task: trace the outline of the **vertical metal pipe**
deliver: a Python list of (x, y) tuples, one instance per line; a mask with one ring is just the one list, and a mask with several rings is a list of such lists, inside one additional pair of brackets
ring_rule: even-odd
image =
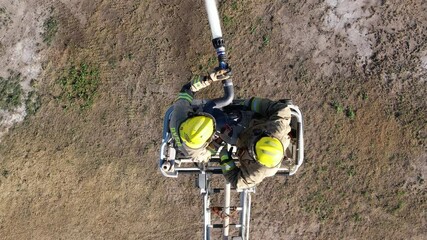
[(246, 228), (246, 238), (243, 239), (248, 240), (249, 240), (249, 232), (250, 228), (249, 230), (250, 221), (251, 205), (251, 197), (250, 193), (247, 193), (247, 212), (246, 221), (247, 219)]
[(211, 218), (210, 204), (209, 191), (209, 185), (208, 174), (204, 173), (206, 174), (200, 174), (199, 177), (203, 177), (204, 183), (204, 189), (202, 189), (203, 194), (204, 206), (203, 204), (204, 212), (204, 240), (210, 240), (210, 236)]
[(240, 193), (240, 205), (242, 208), (240, 215), (239, 223), (241, 224), (241, 227), (239, 231), (239, 235), (244, 239), (246, 226), (246, 222), (247, 204), (246, 205), (247, 197), (247, 192), (248, 191), (244, 190)]
[(230, 212), (230, 201), (231, 195), (230, 197), (231, 188), (231, 184), (227, 181), (225, 185), (225, 197), (224, 212), (225, 216), (224, 218), (223, 237), (224, 240), (228, 240), (229, 235), (229, 231), (230, 217), (229, 218)]

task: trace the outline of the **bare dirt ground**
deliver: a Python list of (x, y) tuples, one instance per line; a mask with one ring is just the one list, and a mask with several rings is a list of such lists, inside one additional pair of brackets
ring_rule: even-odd
[[(23, 1), (1, 0), (0, 5), (0, 76), (3, 82), (17, 81), (12, 90), (0, 97), (0, 105), (8, 108), (0, 110), (0, 239), (201, 239), (201, 199), (190, 175), (175, 179), (164, 179), (157, 169), (158, 150), (160, 146), (163, 114), (173, 102), (181, 86), (194, 74), (203, 73), (214, 65), (210, 34), (203, 1), (136, 1), (99, 0)], [(262, 183), (253, 197), (251, 239), (424, 239), (427, 234), (427, 154), (426, 149), (427, 123), (427, 2), (423, 0), (325, 0), (253, 1), (227, 0), (220, 3), (224, 34), (233, 71), (236, 94), (239, 98), (257, 96), (275, 99), (292, 98), (305, 114), (306, 162), (296, 175), (288, 178), (271, 178)], [(91, 84), (74, 82), (69, 79), (83, 79), (81, 74), (72, 75), (72, 69), (88, 65), (86, 75), (91, 77)], [(203, 97), (219, 96), (222, 88), (214, 86), (203, 92)]]

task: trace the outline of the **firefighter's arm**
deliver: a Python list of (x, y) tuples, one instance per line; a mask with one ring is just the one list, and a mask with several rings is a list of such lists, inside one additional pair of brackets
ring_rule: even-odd
[(186, 119), (187, 119), (189, 113), (193, 111), (191, 104), (193, 100), (194, 94), (190, 89), (190, 84), (188, 83), (183, 86), (181, 90), (178, 94), (177, 98), (173, 106), (173, 111), (171, 116), (170, 125), (171, 130), (178, 132), (179, 124), (185, 120)]
[(183, 86), (180, 91), (178, 95), (177, 101), (183, 100), (189, 103), (190, 105), (192, 102), (194, 97), (194, 93), (196, 93), (191, 90), (191, 82), (189, 82), (184, 85)]
[(225, 174), (235, 170), (238, 169), (234, 161), (231, 156), (231, 154), (227, 149), (225, 145), (220, 152), (220, 162), (222, 173)]
[(289, 108), (287, 108), (287, 104), (283, 103), (279, 101), (272, 101), (268, 99), (254, 97), (246, 101), (246, 106), (250, 107), (251, 111), (255, 112), (269, 119), (270, 120), (277, 120), (281, 119), (286, 118), (286, 119), (291, 117), (291, 113)]
[(253, 167), (237, 167), (229, 152), (224, 148), (221, 150), (220, 155), (221, 163), (221, 167), (223, 174), (226, 179), (231, 185), (231, 187), (239, 189), (243, 189), (250, 188), (255, 186), (263, 180), (267, 176), (256, 166), (258, 165), (253, 165)]
[(222, 172), (227, 181), (230, 183), (233, 188), (235, 188), (240, 170), (236, 165), (229, 152), (227, 150), (225, 145), (220, 152), (220, 163)]
[(190, 84), (188, 83), (184, 85), (179, 93), (175, 102), (173, 105), (173, 109), (169, 123), (169, 127), (171, 134), (175, 141), (176, 146), (179, 148), (184, 147), (178, 134), (179, 130), (180, 124), (188, 118), (189, 113), (193, 111), (191, 104), (193, 100), (194, 93), (190, 89)]
[(231, 76), (231, 69), (223, 69), (215, 68), (209, 75), (205, 76), (201, 76), (197, 75), (193, 76), (191, 80), (182, 87), (181, 90), (178, 95), (178, 99), (176, 100), (183, 100), (187, 101), (191, 104), (194, 97), (194, 93), (210, 85), (212, 82), (226, 80), (230, 78)]
[(174, 104), (174, 110), (172, 120), (175, 117), (179, 118), (181, 121), (186, 119), (188, 117), (188, 113), (193, 111), (191, 105), (193, 101), (194, 95), (195, 92), (191, 90), (191, 85), (192, 87), (191, 81), (183, 85), (180, 91)]
[(273, 134), (277, 133), (280, 135), (285, 135), (289, 133), (290, 129), (291, 115), (291, 111), (287, 104), (277, 101), (272, 101), (267, 99), (259, 98), (252, 98), (247, 100), (245, 104), (250, 107), (251, 111), (255, 112), (268, 119), (268, 123), (264, 124), (265, 130)]
[(224, 174), (225, 178), (231, 183), (231, 187), (235, 188), (239, 190), (254, 187), (258, 184), (262, 182), (267, 176), (261, 172), (259, 171), (252, 172), (248, 174), (244, 174), (245, 170), (244, 168), (237, 168), (236, 166), (236, 168), (225, 173)]

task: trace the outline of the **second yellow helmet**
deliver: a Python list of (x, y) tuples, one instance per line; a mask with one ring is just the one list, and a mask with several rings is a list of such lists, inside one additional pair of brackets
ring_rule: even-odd
[(257, 141), (255, 145), (255, 153), (257, 161), (263, 165), (269, 167), (274, 167), (278, 165), (284, 157), (284, 149), (281, 142), (277, 138), (271, 137), (263, 137)]

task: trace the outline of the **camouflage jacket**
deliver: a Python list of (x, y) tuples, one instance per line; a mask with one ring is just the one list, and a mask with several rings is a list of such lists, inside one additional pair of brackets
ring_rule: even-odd
[[(280, 140), (285, 150), (288, 146), (290, 142), (290, 138), (288, 134), (291, 130), (290, 124), (291, 118), (291, 110), (286, 104), (265, 99), (257, 98), (252, 98), (248, 103), (250, 110), (261, 115), (262, 119), (253, 119), (250, 123), (248, 128), (246, 129), (239, 135), (237, 143), (238, 152), (237, 152), (240, 164), (240, 167), (236, 167), (233, 161), (223, 161), (228, 162), (228, 166), (222, 164), (224, 175), (227, 180), (231, 183), (232, 187), (239, 189), (249, 188), (254, 186), (261, 182), (266, 177), (274, 176), (280, 167), (281, 163), (274, 167), (267, 167), (259, 163), (252, 155), (249, 150), (252, 147), (254, 139), (265, 133)], [(223, 156), (220, 157), (224, 160)]]
[(173, 106), (173, 110), (169, 124), (170, 131), (173, 138), (176, 146), (180, 151), (181, 153), (197, 162), (208, 162), (212, 154), (207, 150), (208, 142), (200, 148), (196, 149), (191, 148), (185, 145), (181, 140), (179, 136), (179, 127), (184, 121), (190, 117), (198, 115), (203, 115), (203, 113), (196, 112), (191, 105), (193, 101), (194, 93), (190, 89), (190, 83), (185, 84), (179, 93), (176, 101)]

